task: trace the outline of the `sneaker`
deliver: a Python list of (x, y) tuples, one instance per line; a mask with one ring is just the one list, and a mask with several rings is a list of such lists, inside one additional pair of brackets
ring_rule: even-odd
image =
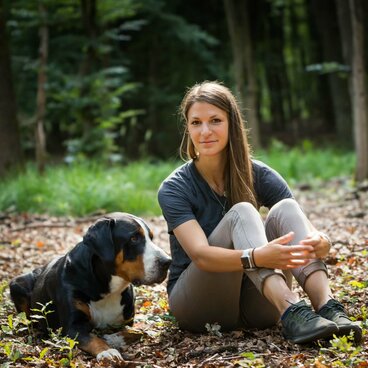
[(295, 343), (300, 344), (311, 342), (319, 339), (323, 339), (331, 337), (339, 331), (336, 323), (326, 319), (313, 312), (310, 306), (309, 307), (303, 299), (297, 303), (291, 305), (282, 319), (282, 333), (285, 338)]
[(339, 330), (338, 333), (339, 336), (346, 336), (353, 332), (354, 338), (355, 343), (359, 343), (362, 338), (362, 330), (360, 326), (349, 319), (342, 304), (334, 299), (330, 299), (318, 312), (319, 315), (324, 318), (334, 322), (337, 324)]

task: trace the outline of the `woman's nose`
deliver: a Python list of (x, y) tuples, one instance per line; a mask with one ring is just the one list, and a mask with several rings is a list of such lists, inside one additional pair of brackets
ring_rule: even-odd
[(211, 133), (211, 130), (209, 124), (204, 122), (202, 125), (202, 128), (201, 133), (203, 134), (207, 134)]

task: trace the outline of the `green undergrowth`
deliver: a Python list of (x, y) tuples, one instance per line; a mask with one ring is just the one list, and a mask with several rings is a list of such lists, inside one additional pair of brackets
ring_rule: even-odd
[[(39, 175), (34, 164), (29, 163), (23, 172), (12, 174), (0, 182), (0, 211), (12, 210), (18, 212), (46, 213), (52, 215), (61, 215), (84, 216), (92, 213), (117, 211), (130, 212), (139, 215), (157, 215), (161, 213), (157, 201), (157, 189), (164, 178), (176, 167), (180, 165), (180, 161), (155, 162), (145, 161), (133, 162), (127, 165), (107, 165), (94, 161), (85, 161), (69, 165), (61, 164), (47, 167), (43, 176)], [(355, 158), (353, 153), (341, 151), (334, 148), (318, 149), (313, 147), (311, 143), (306, 142), (299, 148), (288, 148), (276, 141), (269, 150), (256, 152), (254, 156), (273, 167), (293, 186), (299, 183), (313, 185), (335, 177), (351, 177), (354, 170)]]
[(287, 180), (290, 185), (303, 184), (307, 183), (312, 185), (317, 184), (335, 177), (353, 177), (355, 166), (355, 153), (351, 151), (342, 150), (336, 147), (316, 148), (311, 141), (306, 140), (298, 147), (290, 148), (277, 141), (273, 142), (269, 150), (257, 152), (253, 155), (268, 164), (276, 170)]
[(33, 164), (28, 164), (24, 172), (20, 174), (11, 176), (4, 181), (0, 183), (0, 211), (12, 209), (18, 212), (48, 213), (54, 215), (68, 215), (81, 216), (93, 213), (119, 211), (150, 215), (156, 215), (160, 212), (157, 200), (157, 190), (161, 182), (170, 172), (175, 164), (162, 162), (154, 164), (141, 161), (125, 166), (111, 166), (107, 167), (97, 162), (87, 162), (70, 165), (47, 166), (46, 172), (41, 177)]

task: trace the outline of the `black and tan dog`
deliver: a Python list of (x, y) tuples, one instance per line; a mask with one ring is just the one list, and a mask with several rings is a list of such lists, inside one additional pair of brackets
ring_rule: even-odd
[(17, 277), (10, 282), (11, 297), (18, 312), (24, 311), (28, 316), (35, 314), (33, 310), (52, 301), (48, 306), (51, 313), (47, 314), (47, 323), (41, 319), (41, 328), (46, 332), (48, 327), (54, 329), (62, 327), (62, 333), (76, 339), (79, 343), (79, 348), (97, 357), (98, 360), (105, 358), (115, 358), (122, 359), (120, 352), (111, 346), (124, 345), (123, 334), (114, 334), (114, 343), (91, 334), (94, 328), (114, 327), (132, 323), (135, 311), (135, 299), (133, 285), (161, 283), (165, 279), (171, 260), (161, 249), (152, 242), (152, 233), (145, 222), (140, 218), (124, 213), (114, 213), (99, 220), (89, 228), (82, 241), (66, 254), (31, 272)]

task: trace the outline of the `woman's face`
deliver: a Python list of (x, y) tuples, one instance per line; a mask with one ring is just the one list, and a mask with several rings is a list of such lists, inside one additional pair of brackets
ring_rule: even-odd
[(195, 102), (188, 111), (187, 116), (187, 120), (188, 132), (197, 152), (199, 153), (200, 157), (207, 156), (215, 156), (223, 153), (228, 143), (229, 137), (229, 125), (227, 113), (223, 110), (211, 104), (204, 102)]

